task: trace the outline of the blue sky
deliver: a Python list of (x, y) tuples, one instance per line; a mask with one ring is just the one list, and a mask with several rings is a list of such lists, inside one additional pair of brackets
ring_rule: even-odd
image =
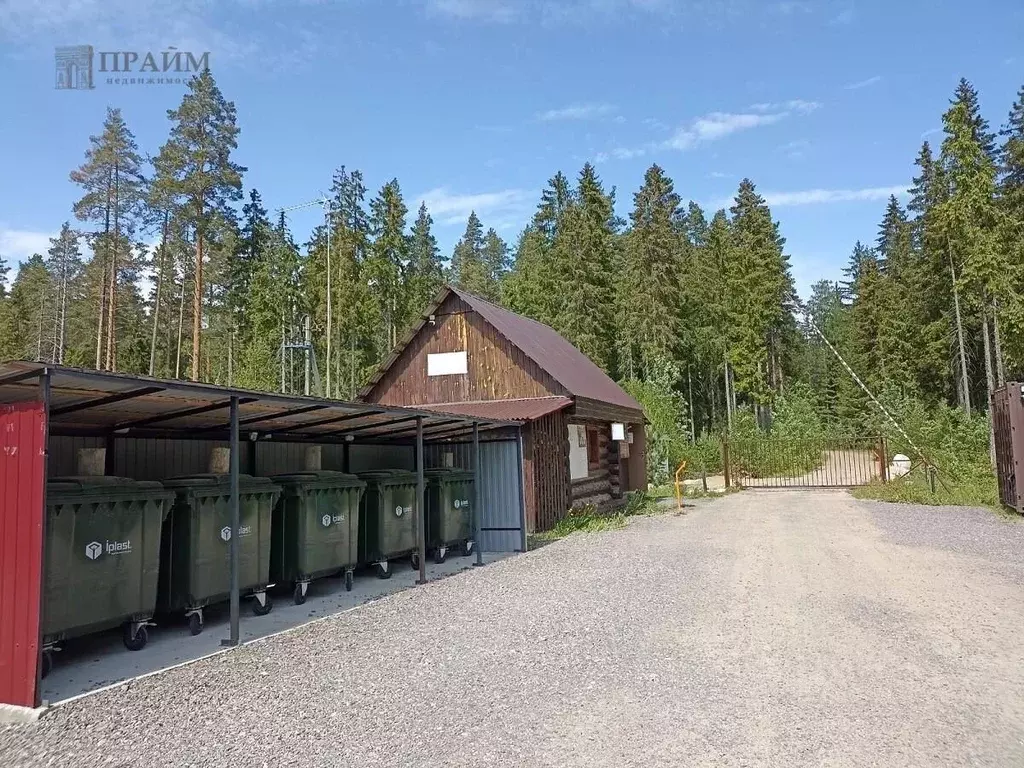
[[(329, 186), (332, 171), (342, 164), (362, 170), (372, 191), (397, 176), (411, 210), (426, 199), (445, 255), (449, 255), (471, 207), (511, 243), (529, 218), (545, 181), (559, 169), (573, 177), (586, 160), (595, 161), (606, 185), (617, 187), (619, 213), (626, 217), (647, 165), (657, 161), (673, 177), (677, 192), (709, 209), (727, 203), (743, 175), (753, 179), (779, 219), (801, 293), (817, 278), (838, 279), (855, 239), (873, 240), (888, 194), (905, 189), (923, 136), (939, 141), (940, 117), (959, 77), (966, 76), (979, 88), (983, 110), (994, 126), (1002, 124), (1024, 76), (1024, 6), (1013, 0), (979, 2), (738, 0), (191, 0), (0, 0), (0, 101), (8, 111), (0, 119), (0, 253), (13, 262), (45, 249), (78, 195), (67, 174), (81, 162), (90, 134), (98, 134), (107, 105), (119, 106), (145, 152), (155, 153), (167, 136), (166, 110), (178, 104), (184, 86), (115, 86), (100, 72), (92, 92), (54, 89), (54, 45), (92, 44), (97, 51), (207, 51), (221, 90), (237, 105), (241, 131), (237, 160), (248, 168), (245, 187), (258, 187), (270, 209), (308, 201)], [(303, 241), (319, 216), (313, 209), (292, 214), (294, 236)]]

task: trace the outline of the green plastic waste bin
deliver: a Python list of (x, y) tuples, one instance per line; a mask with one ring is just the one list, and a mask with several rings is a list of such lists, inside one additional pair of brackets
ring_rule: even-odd
[(358, 477), (366, 482), (366, 490), (360, 506), (359, 539), (360, 563), (373, 564), (379, 578), (386, 579), (391, 577), (390, 560), (410, 555), (413, 566), (418, 568), (417, 545), (417, 535), (416, 474), (405, 470), (383, 470), (359, 472)]
[[(229, 474), (202, 474), (164, 480), (164, 486), (175, 493), (173, 507), (165, 522), (161, 551), (159, 608), (168, 612), (185, 611), (192, 634), (199, 634), (203, 628), (203, 608), (230, 596), (230, 542), (232, 537)], [(271, 583), (269, 575), (272, 513), (281, 489), (268, 478), (239, 475), (239, 589), (242, 594), (255, 596), (253, 611), (257, 616), (269, 613), (273, 605), (267, 590)]]
[(294, 583), (294, 600), (296, 604), (304, 604), (309, 583), (314, 579), (344, 571), (347, 591), (352, 589), (353, 569), (358, 562), (359, 505), (366, 483), (355, 476), (335, 471), (318, 470), (274, 476), (272, 480), (282, 488), (282, 494), (274, 509), (272, 529), (271, 576), (276, 583)]
[(59, 478), (48, 481), (45, 556), (44, 595), (42, 608), (43, 672), (49, 672), (52, 647), (67, 639), (123, 625), (125, 647), (139, 651), (148, 641), (146, 624), (153, 616), (156, 605), (162, 523), (169, 510), (172, 496), (158, 483), (105, 476)]
[(433, 551), (435, 562), (442, 563), (446, 559), (448, 551), (454, 547), (459, 547), (464, 555), (469, 555), (473, 550), (473, 518), (471, 506), (473, 495), (474, 472), (457, 469), (433, 469), (425, 471), (427, 520), (426, 531), (426, 548)]

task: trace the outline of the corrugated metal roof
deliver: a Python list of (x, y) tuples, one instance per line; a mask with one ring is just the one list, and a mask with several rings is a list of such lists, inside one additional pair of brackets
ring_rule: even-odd
[(551, 327), (498, 306), (479, 297), (456, 288), (450, 289), (476, 311), (500, 333), (575, 396), (587, 398), (642, 412), (642, 406), (629, 395), (597, 365)]
[(377, 384), (448, 296), (454, 293), (482, 317), (512, 344), (543, 369), (574, 397), (582, 397), (636, 411), (642, 415), (642, 406), (629, 395), (596, 364), (549, 326), (507, 310), (475, 295), (446, 285), (438, 293), (431, 304), (412, 327), (408, 329), (386, 360), (381, 364), (359, 394), (360, 399), (366, 398)]
[(472, 419), (460, 414), (449, 414), (446, 407), (425, 410), (242, 390), (213, 385), (55, 366), (36, 362), (14, 361), (0, 364), (0, 404), (33, 401), (41, 397), (37, 380), (44, 372), (50, 375), (50, 427), (52, 434), (77, 435), (101, 435), (111, 433), (121, 436), (223, 439), (229, 427), (228, 415), (231, 395), (239, 398), (239, 426), (244, 435), (295, 442), (410, 441), (415, 437), (417, 417), (422, 417), (426, 440), (445, 439), (469, 432), (478, 418), (482, 429), (516, 426), (515, 422), (483, 416)]
[(571, 398), (559, 396), (546, 397), (435, 404), (418, 406), (419, 408), (475, 417), (502, 420), (531, 421), (571, 406), (573, 402)]

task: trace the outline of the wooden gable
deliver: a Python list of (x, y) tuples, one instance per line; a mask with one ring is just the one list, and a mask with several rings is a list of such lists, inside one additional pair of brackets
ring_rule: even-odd
[[(412, 406), (456, 402), (538, 397), (554, 395), (571, 395), (537, 364), (509, 342), (458, 296), (450, 294), (435, 311), (433, 324), (426, 322), (367, 395), (366, 400), (383, 404)], [(467, 352), (467, 373), (428, 376), (428, 354)]]

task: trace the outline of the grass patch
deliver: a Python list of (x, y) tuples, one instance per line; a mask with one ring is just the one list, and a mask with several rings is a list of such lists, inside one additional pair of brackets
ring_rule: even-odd
[(851, 489), (851, 494), (856, 498), (901, 503), (912, 503), (926, 505), (988, 507), (1002, 512), (995, 478), (990, 475), (973, 476), (956, 480), (946, 477), (944, 483), (941, 478), (936, 481), (936, 490), (932, 492), (925, 474), (920, 471), (914, 471), (908, 475), (883, 483), (877, 480), (868, 485)]
[(577, 533), (594, 533), (623, 528), (630, 517), (651, 515), (662, 513), (667, 510), (659, 506), (657, 498), (643, 491), (628, 493), (625, 506), (606, 513), (599, 513), (593, 505), (574, 508), (549, 531), (534, 534), (530, 539), (530, 549)]

